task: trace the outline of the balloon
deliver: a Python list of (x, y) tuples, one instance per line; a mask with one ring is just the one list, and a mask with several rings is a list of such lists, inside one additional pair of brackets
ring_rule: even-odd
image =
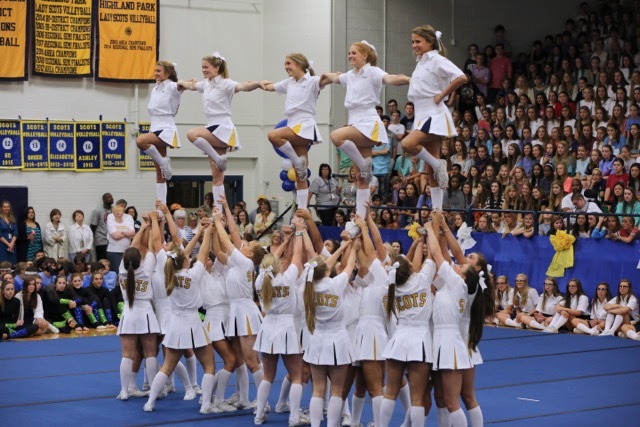
[(284, 181), (288, 179), (288, 172), (284, 170), (282, 171), (281, 171), (279, 176), (282, 181)]
[(295, 169), (293, 168), (291, 168), (287, 173), (287, 177), (290, 181), (295, 182), (297, 178), (296, 175)]
[(287, 180), (282, 182), (282, 189), (287, 192), (290, 192), (295, 189), (295, 183), (291, 181)]
[(281, 167), (283, 171), (288, 172), (293, 166), (291, 160), (287, 159), (283, 159), (281, 162)]

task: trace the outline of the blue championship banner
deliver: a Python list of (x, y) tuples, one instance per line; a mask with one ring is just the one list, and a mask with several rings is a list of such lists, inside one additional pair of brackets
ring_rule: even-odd
[(75, 142), (74, 137), (74, 122), (61, 122), (49, 122), (49, 139), (48, 143), (49, 149), (49, 170), (54, 171), (74, 171), (76, 167)]
[(102, 126), (101, 143), (102, 157), (101, 161), (103, 170), (127, 170), (126, 145), (126, 122), (103, 122)]
[(17, 120), (0, 120), (0, 139), (1, 143), (0, 152), (0, 169), (18, 169), (22, 168), (22, 156), (20, 132), (20, 122)]
[(48, 169), (48, 126), (46, 121), (31, 121), (25, 120), (21, 122), (23, 171), (40, 171)]
[[(139, 170), (146, 171), (155, 171), (155, 166), (152, 158), (148, 155), (142, 150), (138, 149), (138, 164)], [(138, 135), (149, 133), (150, 129), (150, 123), (146, 122), (139, 122), (139, 128)]]
[(75, 122), (75, 139), (77, 158), (76, 172), (89, 172), (100, 171), (101, 147), (100, 148), (101, 136), (101, 122)]

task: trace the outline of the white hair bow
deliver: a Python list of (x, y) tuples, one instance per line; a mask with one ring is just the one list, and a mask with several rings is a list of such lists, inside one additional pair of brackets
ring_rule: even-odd
[(172, 64), (174, 68), (174, 69), (176, 72), (177, 74), (177, 66), (178, 64), (174, 62)]
[(260, 275), (268, 275), (271, 279), (273, 281), (275, 280), (274, 276), (272, 272), (274, 267), (270, 266), (266, 268), (260, 268)]
[(483, 291), (486, 290), (487, 287), (484, 275), (484, 271), (480, 271), (479, 276), (479, 284)]
[(458, 243), (460, 247), (463, 251), (473, 248), (477, 242), (472, 238), (471, 233), (473, 231), (472, 227), (467, 226), (466, 222), (463, 222), (458, 230), (456, 235)]
[(309, 68), (313, 67), (314, 63), (315, 62), (311, 59), (308, 60)]
[(373, 45), (367, 41), (365, 40), (363, 40), (360, 42), (368, 46), (377, 54), (377, 51), (374, 45)]
[(226, 59), (222, 56), (221, 55), (217, 50), (216, 52), (212, 53), (212, 56), (215, 58), (217, 58), (223, 61), (226, 61)]
[(316, 267), (317, 267), (317, 262), (313, 261), (315, 262), (308, 263), (310, 262), (305, 263), (304, 268), (307, 283), (313, 281), (314, 272)]
[(443, 50), (444, 48), (442, 41), (441, 42), (442, 32), (440, 31), (435, 31), (435, 35), (438, 43), (439, 50)]
[(167, 257), (172, 259), (175, 260), (177, 259), (177, 254), (175, 252), (171, 251), (172, 252), (167, 252)]
[(400, 265), (399, 262), (396, 262), (390, 266), (387, 266), (386, 269), (388, 273), (389, 277), (389, 280), (391, 284), (396, 284), (396, 272)]
[(492, 266), (491, 264), (487, 264), (487, 270), (489, 274), (492, 270)]

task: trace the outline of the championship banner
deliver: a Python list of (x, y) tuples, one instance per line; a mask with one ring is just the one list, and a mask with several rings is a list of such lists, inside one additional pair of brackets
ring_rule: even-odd
[(74, 127), (74, 122), (64, 122), (49, 122), (49, 139), (48, 143), (49, 147), (49, 170), (54, 171), (74, 171), (76, 166)]
[(126, 148), (126, 122), (103, 122), (102, 126), (101, 143), (102, 157), (101, 161), (103, 170), (123, 170), (127, 169)]
[(97, 51), (96, 55), (97, 71), (96, 80), (113, 80), (133, 82), (155, 82), (154, 73), (155, 65), (158, 59), (159, 33), (159, 0), (126, 1), (122, 0), (95, 0), (94, 6), (97, 10)]
[(23, 120), (21, 123), (22, 145), (23, 171), (40, 171), (48, 169), (48, 126), (46, 121), (31, 121)]
[(27, 80), (28, 76), (27, 69), (27, 28), (28, 6), (27, 0), (15, 0), (11, 1), (0, 1), (0, 59), (0, 80)]
[(38, 75), (54, 77), (73, 77), (92, 76), (92, 43), (93, 37), (92, 14), (92, 0), (35, 0), (33, 56), (32, 66), (34, 75)]
[(20, 131), (20, 124), (19, 120), (0, 120), (0, 140), (2, 144), (0, 148), (0, 169), (20, 169), (22, 166), (22, 157)]
[(75, 122), (75, 140), (77, 159), (76, 172), (91, 172), (100, 171), (100, 167), (101, 149), (100, 145), (101, 135), (101, 122)]
[[(144, 150), (137, 149), (138, 153), (138, 166), (139, 170), (146, 171), (155, 171), (155, 166), (152, 158), (143, 151)], [(145, 123), (140, 122), (139, 127), (138, 136), (144, 134), (149, 133), (150, 129), (150, 123), (147, 122)]]

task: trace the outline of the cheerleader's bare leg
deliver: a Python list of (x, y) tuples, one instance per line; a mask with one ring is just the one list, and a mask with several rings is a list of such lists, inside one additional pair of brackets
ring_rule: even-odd
[(269, 131), (268, 138), (272, 145), (283, 153), (291, 160), (296, 172), (296, 203), (298, 208), (307, 209), (308, 205), (308, 146), (314, 142), (298, 136), (290, 127), (283, 127)]
[[(380, 408), (383, 399), (382, 390), (384, 378), (384, 371), (385, 361), (378, 361), (364, 360), (362, 363), (362, 370), (367, 390), (372, 400), (372, 404), (374, 421), (378, 426), (380, 415)], [(361, 397), (365, 397), (363, 393)]]
[(310, 365), (313, 382), (313, 393), (310, 406), (311, 423), (312, 427), (319, 427), (322, 419), (323, 407), (323, 401), (328, 375), (331, 381), (331, 396), (328, 407), (327, 418), (327, 425), (332, 426), (337, 425), (341, 414), (342, 404), (342, 391), (347, 373), (347, 365), (332, 366)]
[(302, 383), (303, 379), (303, 367), (302, 354), (293, 354), (291, 355), (282, 355), (283, 361), (289, 375), (291, 383), (289, 394), (290, 410), (289, 423), (294, 425), (298, 422), (301, 398), (302, 398), (303, 387)]
[(406, 364), (400, 361), (391, 359), (386, 359), (387, 377), (387, 382), (383, 402), (382, 400), (380, 411), (380, 420), (379, 425), (382, 427), (388, 427), (389, 423), (394, 411), (396, 400), (402, 386), (404, 372)]
[(433, 209), (442, 209), (442, 202), (444, 195), (443, 189), (448, 187), (448, 176), (446, 168), (439, 160), (442, 141), (442, 136), (425, 133), (419, 130), (414, 130), (401, 141), (402, 148), (412, 155), (424, 161), (426, 166), (425, 169), (430, 184)]
[(153, 133), (147, 133), (136, 138), (136, 144), (138, 148), (144, 151), (150, 156), (152, 157), (156, 171), (156, 198), (166, 204), (167, 190), (166, 181), (172, 177), (172, 174), (170, 161), (166, 154), (167, 154), (167, 144)]
[(229, 380), (235, 369), (239, 367), (237, 358), (230, 343), (225, 339), (213, 342), (213, 347), (223, 360), (224, 365), (222, 369), (217, 373), (218, 379), (215, 398), (214, 399), (214, 404), (219, 405), (224, 401), (226, 388)]
[(441, 373), (445, 404), (449, 413), (451, 427), (467, 427), (467, 422), (466, 417), (460, 406), (460, 400), (463, 378), (463, 370), (458, 370), (445, 369), (440, 371)]
[(202, 413), (209, 413), (210, 402), (212, 398), (213, 390), (215, 386), (215, 366), (213, 348), (209, 344), (204, 346), (193, 349), (193, 350), (197, 359), (203, 367), (204, 373), (201, 384), (202, 386), (202, 405), (200, 411)]
[(475, 367), (461, 371), (463, 372), (463, 377), (461, 393), (461, 398), (467, 410), (470, 420), (471, 427), (480, 427), (484, 425), (483, 418), (483, 414), (475, 395)]
[(205, 154), (209, 157), (213, 180), (212, 187), (214, 208), (222, 209), (218, 200), (220, 196), (224, 194), (224, 188), (223, 184), (224, 178), (224, 172), (227, 168), (227, 158), (226, 153), (228, 149), (228, 145), (219, 139), (206, 128), (202, 127), (190, 129), (187, 133), (188, 139)]

